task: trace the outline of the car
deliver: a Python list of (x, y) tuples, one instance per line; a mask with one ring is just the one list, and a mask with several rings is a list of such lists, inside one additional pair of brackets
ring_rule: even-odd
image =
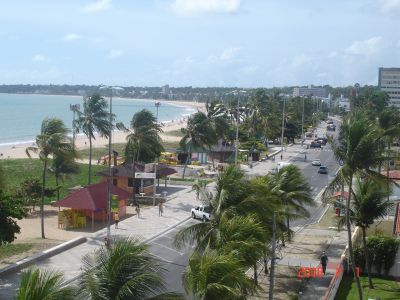
[(316, 159), (312, 161), (312, 166), (321, 166), (321, 162), (320, 159)]
[(333, 124), (334, 123), (333, 120), (329, 120), (328, 119), (327, 124)]
[(327, 139), (323, 138), (318, 138), (314, 140), (316, 141), (314, 142), (320, 143), (322, 145), (326, 145), (327, 141)]
[(327, 131), (335, 131), (336, 130), (336, 126), (332, 124), (331, 124), (327, 126)]
[(191, 209), (191, 214), (193, 219), (202, 219), (203, 221), (207, 221), (211, 220), (211, 208), (208, 206), (204, 206), (202, 205)]
[(328, 168), (325, 166), (320, 166), (318, 172), (320, 174), (328, 174)]
[(310, 148), (321, 148), (321, 143), (314, 141), (312, 143), (311, 141)]

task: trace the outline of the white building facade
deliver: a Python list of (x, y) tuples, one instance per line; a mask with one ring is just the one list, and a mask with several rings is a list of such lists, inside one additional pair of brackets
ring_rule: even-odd
[(380, 89), (385, 92), (389, 95), (390, 105), (397, 107), (395, 108), (400, 108), (400, 68), (379, 68), (379, 80), (378, 84)]

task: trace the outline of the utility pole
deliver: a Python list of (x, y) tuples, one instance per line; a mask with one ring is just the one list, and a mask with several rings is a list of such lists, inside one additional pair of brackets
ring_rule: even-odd
[[(301, 132), (302, 140), (306, 139), (305, 138), (304, 133), (304, 103), (305, 101), (303, 96), (302, 101), (303, 99), (302, 104), (302, 134)], [(302, 143), (303, 145), (303, 142)]]
[(282, 123), (281, 140), (281, 161), (283, 158), (283, 142), (284, 134), (285, 118), (285, 97), (282, 99), (284, 100), (283, 104), (282, 119)]
[(273, 300), (274, 279), (275, 263), (276, 240), (276, 229), (277, 215), (277, 211), (274, 211), (273, 226), (272, 244), (271, 261), (270, 279), (269, 292), (269, 300)]
[(236, 124), (236, 130), (235, 153), (235, 165), (237, 165), (238, 161), (238, 152), (239, 142), (238, 138), (239, 128), (239, 95), (240, 95), (238, 91), (237, 105), (237, 109)]
[[(157, 170), (158, 158), (157, 156), (156, 161), (154, 167), (155, 176), (154, 180), (153, 197), (153, 207), (155, 204), (155, 197), (157, 186), (156, 187), (157, 174)], [(156, 122), (158, 128), (158, 110), (161, 105), (161, 103), (159, 102), (155, 102), (156, 112)]]
[(106, 86), (101, 86), (100, 89), (109, 89), (110, 91), (110, 98), (109, 119), (109, 129), (108, 162), (108, 182), (107, 187), (108, 185), (107, 192), (108, 195), (107, 200), (107, 235), (108, 241), (110, 241), (111, 233), (110, 234), (111, 216), (111, 193), (112, 175), (111, 164), (112, 142), (112, 131), (113, 127), (112, 122), (113, 117), (112, 114), (112, 94), (113, 90), (122, 90), (124, 89), (120, 87)]

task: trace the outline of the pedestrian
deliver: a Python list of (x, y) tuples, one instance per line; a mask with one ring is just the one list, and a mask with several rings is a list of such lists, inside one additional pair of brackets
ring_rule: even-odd
[(139, 204), (137, 204), (135, 209), (137, 214), (137, 217), (140, 218), (140, 209)]
[(321, 256), (320, 258), (320, 262), (322, 266), (323, 272), (324, 276), (326, 272), (327, 262), (328, 264), (328, 258), (325, 251), (323, 251)]
[(163, 203), (164, 202), (160, 201), (158, 206), (159, 208), (159, 216), (162, 216), (163, 212)]
[(115, 212), (114, 214), (115, 228), (116, 229), (118, 229), (119, 217), (119, 216), (118, 212)]

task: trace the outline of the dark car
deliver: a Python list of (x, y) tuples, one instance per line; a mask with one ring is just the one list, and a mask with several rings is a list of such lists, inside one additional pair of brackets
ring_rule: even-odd
[(320, 166), (318, 172), (320, 174), (328, 174), (328, 168), (325, 166)]
[(310, 148), (321, 148), (321, 143), (320, 143), (316, 141), (313, 141), (312, 143), (311, 141)]
[(314, 140), (316, 141), (314, 142), (320, 143), (322, 145), (326, 145), (327, 141), (327, 139), (325, 138), (319, 138)]
[(336, 130), (336, 126), (332, 124), (331, 124), (327, 126), (327, 131), (335, 131)]
[(327, 124), (333, 124), (334, 123), (333, 120), (329, 120), (328, 119)]

